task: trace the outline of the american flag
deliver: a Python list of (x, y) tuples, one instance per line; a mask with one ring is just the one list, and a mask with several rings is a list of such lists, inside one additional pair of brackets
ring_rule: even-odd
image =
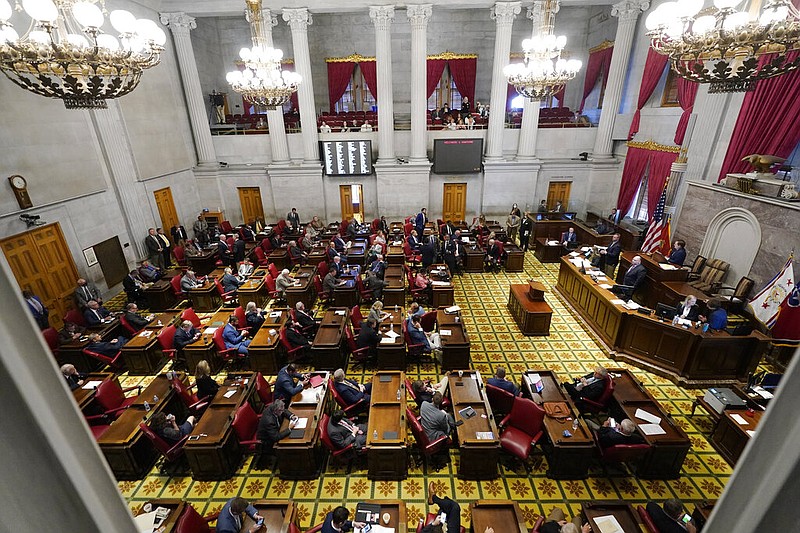
[(664, 212), (666, 197), (667, 186), (666, 183), (652, 216), (646, 237), (642, 246), (642, 251), (648, 253), (658, 251), (665, 255), (669, 253), (670, 245), (670, 236), (669, 219), (664, 216)]

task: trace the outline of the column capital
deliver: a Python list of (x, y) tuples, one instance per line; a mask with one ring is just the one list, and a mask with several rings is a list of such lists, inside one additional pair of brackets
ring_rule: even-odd
[(183, 31), (187, 33), (196, 28), (196, 20), (194, 17), (190, 16), (183, 12), (172, 12), (170, 13), (160, 13), (160, 20), (163, 25), (165, 25), (174, 33)]
[(491, 9), (491, 18), (494, 19), (497, 26), (504, 25), (511, 26), (515, 18), (521, 11), (521, 2), (497, 2)]
[[(541, 24), (544, 18), (545, 12), (545, 6), (548, 0), (534, 0), (533, 5), (529, 6), (526, 14), (527, 18), (533, 21), (534, 28), (538, 28)], [(556, 0), (551, 3), (551, 12), (553, 16), (560, 11), (560, 0)]]
[(369, 15), (377, 30), (388, 30), (393, 22), (395, 11), (394, 13), (395, 5), (387, 5), (385, 6), (371, 6), (369, 10)]
[[(269, 8), (263, 8), (261, 11), (261, 17), (263, 22), (267, 28), (271, 28), (278, 25), (278, 21), (276, 16), (272, 12)], [(248, 9), (245, 13), (245, 18), (248, 22), (252, 22), (251, 17), (251, 13)]]
[(648, 9), (650, 4), (649, 0), (623, 0), (612, 6), (611, 15), (614, 16), (619, 17), (620, 21), (634, 21), (639, 17), (640, 13)]
[(418, 4), (416, 5), (407, 5), (407, 17), (412, 26), (418, 27), (427, 25), (429, 20), (432, 15), (432, 4)]
[(312, 17), (307, 8), (284, 8), (282, 11), (282, 17), (284, 21), (286, 21), (292, 30), (306, 30), (308, 26), (313, 23)]

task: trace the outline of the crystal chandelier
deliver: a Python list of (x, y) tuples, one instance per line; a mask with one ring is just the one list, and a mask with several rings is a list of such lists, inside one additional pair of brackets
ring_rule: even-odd
[[(788, 53), (797, 48), (800, 41), (800, 15), (790, 0), (764, 0), (762, 8), (761, 0), (753, 0), (749, 10), (735, 9), (744, 0), (713, 0), (713, 6), (704, 9), (704, 0), (680, 0), (662, 4), (648, 16), (645, 23), (654, 50), (669, 57), (672, 68), (679, 76), (692, 81), (710, 84), (708, 93), (749, 91), (753, 89), (757, 81), (793, 71), (800, 66), (800, 57), (789, 58)], [(766, 54), (775, 54), (768, 59), (760, 57)]]
[(267, 45), (266, 34), (262, 15), (261, 0), (246, 0), (253, 44), (252, 48), (241, 48), (240, 56), (246, 67), (242, 70), (235, 70), (228, 73), (226, 78), (232, 89), (236, 92), (242, 94), (243, 98), (254, 105), (272, 109), (283, 106), (298, 89), (301, 79), (299, 74), (288, 71), (281, 72), (281, 60), (284, 53)]
[[(536, 35), (522, 42), (524, 53), (524, 63), (513, 63), (506, 66), (503, 70), (509, 84), (513, 85), (519, 94), (528, 98), (532, 101), (542, 100), (559, 92), (567, 82), (574, 78), (581, 67), (581, 61), (573, 59), (567, 60), (560, 57), (567, 40), (565, 35), (556, 37), (553, 33), (555, 13), (559, 8), (558, 0), (544, 0), (535, 2), (533, 16), (539, 18), (539, 27)], [(536, 9), (542, 11), (537, 14)]]
[(118, 38), (103, 31), (105, 6), (102, 0), (22, 0), (22, 6), (16, 3), (16, 11), (25, 11), (32, 20), (26, 33), (20, 36), (10, 22), (13, 12), (8, 0), (0, 0), (0, 68), (11, 81), (23, 88), (42, 96), (62, 99), (67, 109), (92, 108), (107, 108), (106, 100), (123, 96), (135, 89), (140, 80), (142, 71), (158, 64), (167, 36), (153, 20), (136, 18), (130, 12), (123, 10), (112, 11), (109, 17), (111, 26), (119, 33)]

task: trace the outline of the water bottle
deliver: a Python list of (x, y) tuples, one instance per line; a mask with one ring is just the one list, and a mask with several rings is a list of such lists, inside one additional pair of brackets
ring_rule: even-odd
[(378, 438), (378, 433), (376, 428), (373, 432), (373, 440), (377, 440)]
[(396, 396), (397, 400), (399, 401), (401, 397), (401, 393), (400, 388), (398, 388)]
[(673, 318), (672, 325), (677, 325), (678, 321), (678, 317), (677, 315)]
[(149, 412), (150, 408), (150, 404), (146, 401), (144, 403), (144, 408), (146, 412)]
[(578, 428), (579, 423), (577, 417), (575, 417), (574, 419), (573, 417), (572, 427), (572, 431), (575, 432)]
[(399, 311), (399, 307), (396, 303), (395, 308), (395, 312), (398, 312)]
[(159, 397), (158, 396), (154, 394), (153, 398), (153, 402), (154, 404), (158, 402), (159, 401)]

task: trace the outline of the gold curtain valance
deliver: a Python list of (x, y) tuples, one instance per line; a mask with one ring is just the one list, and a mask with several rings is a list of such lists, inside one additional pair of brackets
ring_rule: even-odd
[(462, 59), (477, 59), (479, 55), (475, 54), (455, 53), (448, 51), (438, 54), (428, 55), (427, 59), (445, 60)]
[(596, 46), (589, 49), (589, 54), (594, 53), (614, 46), (614, 41), (605, 40)]
[(356, 63), (372, 61), (376, 61), (376, 58), (373, 56), (363, 56), (357, 53), (354, 53), (349, 56), (345, 57), (337, 57), (325, 58), (325, 62), (328, 63), (345, 62)]
[(652, 151), (656, 151), (674, 153), (680, 153), (680, 146), (664, 145), (655, 142), (651, 140), (647, 141), (628, 141), (627, 144), (628, 147), (638, 148)]

